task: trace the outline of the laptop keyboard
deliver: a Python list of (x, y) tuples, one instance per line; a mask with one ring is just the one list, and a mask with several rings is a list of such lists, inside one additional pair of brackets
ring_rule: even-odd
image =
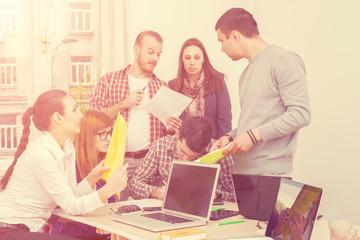
[(142, 216), (150, 218), (155, 219), (166, 222), (173, 223), (181, 223), (188, 222), (192, 221), (192, 220), (179, 217), (163, 213), (149, 213), (151, 214), (146, 214), (142, 215)]

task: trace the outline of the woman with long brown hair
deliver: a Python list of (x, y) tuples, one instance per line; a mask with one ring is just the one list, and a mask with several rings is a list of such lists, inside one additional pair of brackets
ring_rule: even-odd
[(196, 38), (190, 38), (183, 43), (180, 53), (177, 77), (169, 82), (170, 88), (193, 99), (193, 100), (181, 115), (180, 117), (181, 121), (175, 117), (172, 117), (167, 120), (167, 124), (170, 129), (178, 129), (179, 123), (192, 116), (198, 116), (207, 118), (211, 124), (213, 129), (213, 134), (212, 138), (217, 139), (231, 131), (231, 122), (232, 118), (230, 97), (224, 79), (224, 75), (215, 69), (211, 64), (204, 46), (201, 41)]
[[(102, 172), (109, 169), (101, 161), (78, 185), (76, 181), (75, 158), (75, 152), (71, 137), (79, 133), (82, 115), (72, 96), (61, 90), (51, 90), (39, 95), (33, 107), (29, 107), (22, 117), (24, 127), (22, 136), (13, 161), (0, 182), (0, 239), (71, 239), (66, 236), (43, 234), (45, 224), (57, 204), (66, 212), (70, 214), (84, 214), (104, 205), (108, 198), (126, 188), (127, 180), (126, 165), (114, 173), (112, 177), (101, 189), (94, 191), (93, 189), (101, 177)], [(31, 118), (36, 128), (41, 131), (40, 138), (28, 145), (30, 130)]]

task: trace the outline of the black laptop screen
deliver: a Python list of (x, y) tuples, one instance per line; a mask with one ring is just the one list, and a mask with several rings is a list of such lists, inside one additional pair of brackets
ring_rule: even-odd
[(311, 235), (316, 218), (322, 194), (322, 189), (292, 181), (287, 179), (281, 179), (280, 187), (275, 205), (267, 227), (266, 236), (278, 239), (295, 239), (310, 240)]
[(164, 204), (164, 208), (166, 209), (194, 215), (207, 218), (209, 207), (212, 201), (212, 197), (213, 187), (216, 180), (217, 168), (202, 166), (191, 165), (173, 164), (173, 167), (168, 184), (167, 195)]
[(271, 215), (276, 198), (281, 179), (280, 177), (272, 176), (251, 175), (245, 174), (232, 174), (237, 203), (238, 205), (239, 213), (247, 218), (259, 220), (263, 220), (268, 221)]

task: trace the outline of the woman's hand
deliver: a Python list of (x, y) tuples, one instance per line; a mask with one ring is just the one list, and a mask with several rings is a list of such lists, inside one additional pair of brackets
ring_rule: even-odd
[(181, 127), (182, 121), (179, 117), (173, 116), (171, 116), (166, 119), (166, 124), (169, 129), (170, 130), (176, 132)]
[(129, 164), (127, 162), (123, 167), (119, 168), (116, 170), (108, 181), (106, 185), (110, 185), (114, 192), (112, 194), (121, 192), (122, 190), (126, 188), (127, 184), (128, 177), (127, 176), (127, 169)]
[(109, 170), (109, 168), (108, 166), (104, 166), (104, 161), (106, 160), (102, 160), (88, 175), (86, 178), (88, 182), (92, 189), (93, 188), (94, 188), (96, 184), (100, 179), (103, 171), (105, 171)]
[(111, 177), (105, 185), (99, 190), (98, 189), (98, 194), (101, 201), (106, 202), (108, 198), (109, 198), (116, 193), (118, 193), (122, 191), (127, 185), (127, 179), (128, 181), (127, 172), (128, 164), (127, 162), (124, 166), (119, 168), (113, 173)]

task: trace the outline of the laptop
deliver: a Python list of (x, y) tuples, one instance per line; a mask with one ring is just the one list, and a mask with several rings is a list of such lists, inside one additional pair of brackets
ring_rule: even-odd
[(113, 220), (155, 232), (191, 227), (199, 226), (207, 224), (209, 220), (214, 196), (218, 180), (220, 168), (220, 164), (213, 164), (175, 160), (172, 163), (166, 191), (161, 211), (136, 213), (129, 215), (114, 215)]
[[(303, 224), (300, 228), (304, 229), (296, 239), (310, 240), (316, 219), (323, 191), (321, 188), (315, 187), (290, 180), (285, 178), (281, 178), (279, 189), (272, 213), (266, 229), (265, 236), (261, 236), (241, 238), (229, 238), (226, 240), (259, 240), (282, 239), (286, 240), (295, 238), (290, 237), (295, 233), (289, 228), (290, 221), (293, 225), (294, 221), (289, 220), (293, 217), (299, 217), (304, 218)], [(289, 213), (288, 221), (281, 221), (282, 217), (285, 213)]]
[(273, 208), (277, 195), (280, 183), (281, 178), (276, 176), (248, 175), (250, 174), (234, 174), (232, 175), (235, 192), (236, 200), (238, 207), (239, 213), (245, 217), (251, 219), (261, 220), (268, 221), (271, 215)]

